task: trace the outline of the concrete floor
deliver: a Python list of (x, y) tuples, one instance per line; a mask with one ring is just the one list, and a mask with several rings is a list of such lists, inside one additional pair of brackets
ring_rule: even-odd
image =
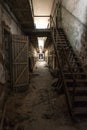
[[(48, 68), (46, 62), (43, 61), (43, 62), (38, 61), (36, 65), (33, 74), (31, 75), (30, 86), (29, 84), (29, 89), (27, 92), (19, 94), (19, 93), (14, 94), (13, 98), (15, 106), (15, 110), (13, 110), (12, 115), (14, 112), (14, 116), (15, 114), (13, 121), (14, 119), (15, 125), (14, 130), (82, 130), (82, 129), (86, 130), (87, 126), (87, 124), (86, 122), (75, 124), (71, 121), (67, 111), (67, 107), (65, 102), (65, 98), (64, 95), (59, 95), (55, 92), (53, 90), (51, 85), (53, 80), (53, 77), (51, 76)], [(11, 110), (10, 113), (10, 118), (12, 117), (11, 114)], [(14, 128), (10, 129), (13, 130), (13, 129)], [(15, 112), (16, 109), (16, 114)], [(11, 102), (12, 104), (12, 101)]]

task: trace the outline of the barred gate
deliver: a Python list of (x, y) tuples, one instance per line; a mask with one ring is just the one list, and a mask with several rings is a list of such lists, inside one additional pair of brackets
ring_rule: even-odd
[(29, 82), (29, 76), (28, 61), (28, 41), (29, 43), (28, 38), (29, 37), (17, 35), (13, 35), (12, 38), (12, 58), (13, 62), (12, 60), (13, 64), (13, 86), (16, 90), (19, 86), (20, 87), (28, 86)]

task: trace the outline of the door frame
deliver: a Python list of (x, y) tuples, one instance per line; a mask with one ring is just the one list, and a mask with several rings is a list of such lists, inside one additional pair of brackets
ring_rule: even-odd
[[(10, 29), (11, 28), (7, 25), (6, 24), (3, 20), (1, 24), (2, 24), (2, 41), (3, 45), (2, 46), (4, 54), (4, 65), (5, 75), (6, 85), (6, 89), (10, 89), (9, 90), (11, 89), (12, 91), (13, 87), (13, 83), (12, 78), (13, 80), (12, 75), (12, 53), (11, 49), (12, 43), (11, 44), (12, 40), (12, 35)], [(10, 82), (8, 86), (7, 82), (9, 81), (7, 81), (8, 77), (6, 73), (7, 69), (6, 71), (6, 63), (7, 65), (6, 60), (7, 57), (6, 56), (6, 51), (5, 38), (5, 32), (7, 32), (9, 36), (9, 47), (8, 45), (9, 49), (8, 54), (10, 58), (9, 59), (9, 67), (8, 71), (10, 78), (9, 77)]]

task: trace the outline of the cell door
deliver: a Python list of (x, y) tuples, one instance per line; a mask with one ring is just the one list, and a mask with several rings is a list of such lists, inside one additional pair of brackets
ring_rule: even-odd
[(13, 35), (12, 38), (12, 54), (13, 70), (13, 87), (17, 89), (19, 87), (25, 87), (29, 85), (29, 76), (28, 61), (28, 45), (29, 41), (27, 36)]

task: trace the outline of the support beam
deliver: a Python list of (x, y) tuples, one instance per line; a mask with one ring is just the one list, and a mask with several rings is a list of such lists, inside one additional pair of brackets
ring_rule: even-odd
[(34, 15), (34, 17), (50, 17), (50, 15)]
[(46, 36), (50, 35), (51, 31), (50, 33), (50, 29), (24, 29), (24, 32), (29, 35), (30, 35), (34, 36), (32, 35), (39, 37), (48, 37)]

